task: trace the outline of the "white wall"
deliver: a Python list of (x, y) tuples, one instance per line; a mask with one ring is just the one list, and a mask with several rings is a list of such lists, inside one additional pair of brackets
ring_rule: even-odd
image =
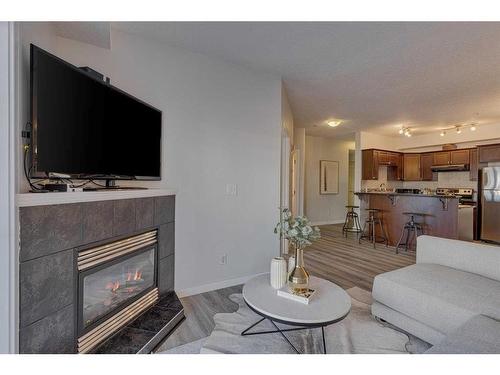
[[(239, 282), (248, 276), (268, 271), (270, 259), (279, 252), (279, 242), (272, 229), (279, 217), (281, 106), (281, 78), (255, 72), (242, 67), (112, 30), (112, 50), (100, 48), (72, 40), (56, 37), (55, 51), (58, 56), (78, 66), (87, 65), (111, 77), (112, 84), (138, 97), (163, 111), (163, 130), (162, 181), (148, 183), (149, 187), (172, 187), (178, 189), (176, 209), (176, 289), (187, 294)], [(226, 184), (237, 184), (237, 196), (226, 195)], [(219, 265), (219, 260), (226, 253), (228, 257), (228, 265)]]
[(361, 150), (365, 149), (374, 148), (378, 148), (386, 150), (397, 151), (399, 148), (401, 139), (398, 137), (390, 137), (382, 135), (366, 132), (358, 132), (358, 137), (357, 142)]
[[(345, 216), (345, 205), (347, 204), (348, 194), (349, 149), (353, 149), (354, 145), (352, 141), (338, 140), (330, 138), (306, 136), (305, 171), (305, 214), (314, 224), (323, 224), (344, 222)], [(335, 194), (323, 195), (319, 194), (320, 168), (320, 160), (330, 160), (339, 162), (339, 194)]]

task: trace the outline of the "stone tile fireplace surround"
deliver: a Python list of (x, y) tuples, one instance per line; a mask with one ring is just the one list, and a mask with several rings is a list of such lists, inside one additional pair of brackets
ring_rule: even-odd
[[(155, 245), (155, 256), (156, 274), (155, 283), (159, 296), (159, 306), (145, 311), (144, 315), (154, 316), (156, 320), (143, 319), (143, 325), (155, 325), (164, 337), (168, 332), (161, 325), (169, 322), (167, 318), (179, 317), (182, 307), (174, 293), (175, 195), (136, 198), (28, 206), (19, 207), (20, 232), (19, 275), (19, 353), (76, 353), (78, 334), (78, 254), (86, 250), (145, 233), (154, 233), (158, 236)], [(138, 326), (142, 318), (138, 318), (124, 328), (129, 336), (145, 336), (148, 340), (159, 335)], [(113, 344), (123, 341), (116, 335), (101, 344), (106, 350), (100, 349), (96, 352), (120, 352), (120, 348), (110, 348)]]

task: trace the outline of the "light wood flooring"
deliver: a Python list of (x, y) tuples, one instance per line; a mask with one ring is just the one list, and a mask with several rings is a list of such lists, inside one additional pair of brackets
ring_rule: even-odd
[[(414, 252), (396, 254), (393, 248), (378, 244), (374, 250), (372, 244), (365, 242), (359, 244), (355, 234), (348, 234), (347, 238), (342, 237), (342, 225), (329, 225), (321, 227), (322, 238), (307, 249), (304, 253), (306, 268), (311, 274), (331, 281), (346, 289), (356, 286), (371, 292), (374, 277), (378, 274), (407, 266), (416, 262)], [(216, 313), (236, 311), (238, 306), (228, 298), (231, 294), (241, 293), (242, 287), (241, 285), (187, 297), (181, 299), (185, 309), (186, 320), (160, 345), (157, 351), (165, 350), (206, 337), (210, 334), (214, 327), (213, 317)]]
[(415, 251), (395, 253), (394, 247), (386, 247), (382, 244), (377, 244), (375, 250), (372, 244), (365, 241), (359, 244), (355, 234), (349, 233), (347, 238), (342, 236), (342, 224), (320, 226), (322, 238), (304, 251), (304, 259), (307, 269), (311, 274), (331, 281), (346, 289), (356, 286), (371, 292), (374, 277), (379, 274), (407, 266), (415, 263)]

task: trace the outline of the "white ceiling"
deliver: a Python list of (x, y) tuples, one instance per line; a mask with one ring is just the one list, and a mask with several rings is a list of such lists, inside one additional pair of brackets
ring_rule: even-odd
[[(344, 136), (357, 130), (367, 130), (381, 134), (394, 135), (401, 124), (415, 128), (415, 134), (422, 134), (447, 126), (474, 121), (481, 123), (500, 123), (500, 23), (277, 23), (224, 23), (220, 22), (202, 23), (141, 22), (137, 23), (112, 23), (113, 28), (197, 52), (203, 53), (257, 70), (271, 72), (282, 76), (294, 115), (295, 127), (307, 127), (307, 134), (331, 136)], [(326, 126), (326, 121), (333, 118), (345, 119), (345, 123), (334, 129)]]

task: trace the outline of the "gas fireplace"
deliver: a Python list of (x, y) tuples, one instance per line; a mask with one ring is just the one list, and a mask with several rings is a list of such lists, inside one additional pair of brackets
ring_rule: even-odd
[(115, 242), (79, 252), (78, 257), (78, 342), (78, 352), (88, 352), (127, 323), (139, 315), (158, 300), (157, 277), (157, 230), (146, 233)]

